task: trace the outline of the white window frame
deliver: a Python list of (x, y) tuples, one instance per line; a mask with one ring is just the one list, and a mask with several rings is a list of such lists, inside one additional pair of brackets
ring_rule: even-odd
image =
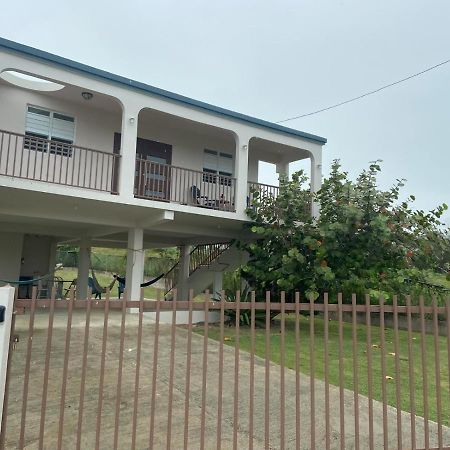
[[(229, 178), (233, 177), (234, 159), (234, 155), (229, 153), (224, 152), (219, 150), (214, 150), (209, 148), (205, 148), (203, 155), (204, 155), (203, 162), (203, 172), (206, 174), (212, 174), (210, 175), (204, 175), (202, 179), (206, 182), (216, 183), (218, 178), (220, 184), (230, 184)], [(215, 168), (207, 167), (206, 160), (206, 154), (211, 156), (216, 155)], [(226, 158), (231, 160), (231, 171), (225, 171), (223, 166), (221, 168), (221, 158)]]
[[(72, 115), (36, 105), (28, 104), (26, 105), (25, 122), (25, 135), (30, 137), (24, 140), (24, 148), (29, 150), (40, 151), (44, 153), (48, 152), (57, 155), (71, 157), (73, 148), (72, 147), (75, 140), (76, 126), (76, 117)], [(32, 108), (39, 110), (44, 111), (49, 113), (49, 121), (48, 132), (46, 136), (27, 130), (27, 124), (29, 109)], [(72, 140), (62, 138), (54, 135), (53, 130), (55, 115), (63, 116), (73, 120), (73, 129)], [(40, 141), (40, 139), (56, 142), (54, 143), (48, 143)], [(34, 136), (35, 140), (32, 139)]]

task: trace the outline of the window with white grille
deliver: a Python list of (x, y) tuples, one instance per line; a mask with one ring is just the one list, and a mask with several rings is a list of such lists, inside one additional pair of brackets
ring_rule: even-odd
[[(203, 172), (211, 174), (219, 175), (219, 179), (221, 184), (225, 183), (229, 184), (229, 179), (226, 177), (232, 177), (233, 173), (233, 155), (226, 153), (215, 151), (216, 150), (204, 149), (204, 157)], [(204, 174), (204, 181), (216, 182), (217, 177), (212, 175), (210, 176)]]
[[(25, 135), (30, 137), (25, 140), (24, 145), (26, 149), (50, 153), (63, 156), (72, 156), (72, 145), (74, 140), (75, 128), (75, 119), (71, 116), (35, 106), (28, 106), (26, 117)], [(45, 140), (52, 140), (51, 144)]]

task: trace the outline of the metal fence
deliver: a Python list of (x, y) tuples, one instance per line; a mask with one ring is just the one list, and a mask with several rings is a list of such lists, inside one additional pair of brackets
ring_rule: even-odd
[[(288, 302), (283, 292), (279, 298), (235, 295), (236, 301), (227, 301), (224, 292), (220, 300), (212, 300), (207, 292), (202, 300), (178, 299), (174, 290), (174, 301), (114, 300), (74, 300), (45, 299), (16, 300), (1, 440), (2, 448), (23, 448), (31, 443), (39, 448), (148, 448), (201, 449), (222, 448), (311, 449), (448, 448), (450, 444), (450, 300), (441, 306), (435, 301), (426, 306), (424, 299), (394, 298), (391, 305), (382, 301), (372, 304), (369, 297), (328, 298), (306, 301), (297, 294)], [(399, 317), (405, 318), (406, 331), (399, 328)], [(344, 321), (343, 314), (351, 314), (350, 322)], [(440, 335), (440, 325), (447, 332)]]

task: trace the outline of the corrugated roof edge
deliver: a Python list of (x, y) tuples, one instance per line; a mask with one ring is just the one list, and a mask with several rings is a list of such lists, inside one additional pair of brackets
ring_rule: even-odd
[(326, 138), (307, 133), (243, 114), (216, 106), (181, 95), (143, 83), (77, 62), (63, 57), (0, 37), (0, 48), (17, 52), (62, 66), (79, 71), (123, 85), (175, 101), (206, 110), (210, 112), (240, 120), (255, 125), (302, 138), (311, 141), (316, 142), (322, 145), (328, 142)]

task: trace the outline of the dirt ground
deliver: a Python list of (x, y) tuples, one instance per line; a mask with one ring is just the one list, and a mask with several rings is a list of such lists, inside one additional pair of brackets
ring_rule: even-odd
[[(136, 441), (136, 449), (181, 449), (184, 442), (184, 425), (187, 331), (183, 328), (176, 328), (172, 423), (170, 447), (167, 443), (171, 326), (160, 326), (156, 392), (154, 446), (150, 446), (150, 424), (155, 327), (149, 318), (145, 318), (142, 347)], [(207, 371), (205, 397), (202, 393), (203, 336), (192, 334), (192, 362), (190, 376), (188, 449), (201, 448), (201, 419), (202, 401), (205, 406), (205, 449), (216, 449), (219, 363), (217, 342), (209, 340), (207, 344)], [(48, 317), (46, 313), (37, 313), (33, 339), (25, 433), (25, 449), (38, 449)], [(103, 313), (93, 312), (91, 318), (83, 415), (81, 449), (95, 449), (103, 323)], [(76, 448), (76, 433), (78, 425), (82, 361), (85, 327), (85, 312), (76, 312), (73, 317), (67, 387), (64, 411), (63, 449)], [(44, 449), (57, 449), (67, 315), (57, 312), (54, 324), (44, 434)], [(120, 313), (111, 312), (109, 320), (100, 440), (100, 449), (112, 449), (115, 429), (115, 412), (118, 395), (118, 375), (120, 323)], [(118, 440), (120, 449), (130, 449), (134, 403), (137, 338), (137, 315), (127, 313), (120, 406)], [(6, 449), (17, 448), (20, 430), (29, 315), (17, 316), (15, 335), (19, 335), (19, 343), (13, 353), (6, 435)], [(325, 448), (324, 384), (319, 381), (315, 381), (315, 420), (311, 420), (309, 377), (301, 375), (300, 400), (300, 448), (309, 449), (311, 424), (315, 426), (316, 448)], [(221, 449), (233, 448), (234, 366), (235, 357), (233, 348), (225, 347), (223, 377), (224, 382)], [(249, 448), (249, 355), (243, 352), (240, 354), (237, 438), (239, 450)], [(264, 448), (264, 361), (255, 357), (254, 422), (253, 440), (255, 449)], [(280, 448), (280, 366), (270, 365), (270, 446), (273, 450)], [(296, 449), (295, 372), (285, 369), (285, 449)], [(331, 386), (331, 447), (340, 447), (339, 389)], [(345, 448), (354, 449), (353, 392), (345, 391)], [(368, 448), (368, 416), (367, 399), (360, 396), (360, 436), (361, 448)], [(383, 448), (382, 405), (374, 401), (374, 418), (375, 448)], [(397, 448), (396, 411), (388, 406), (389, 448)], [(403, 412), (403, 448), (411, 448), (410, 417)], [(416, 421), (417, 448), (424, 447), (424, 422), (419, 417)], [(437, 426), (430, 422), (430, 444), (437, 447)], [(444, 444), (450, 445), (450, 429), (444, 429)]]

